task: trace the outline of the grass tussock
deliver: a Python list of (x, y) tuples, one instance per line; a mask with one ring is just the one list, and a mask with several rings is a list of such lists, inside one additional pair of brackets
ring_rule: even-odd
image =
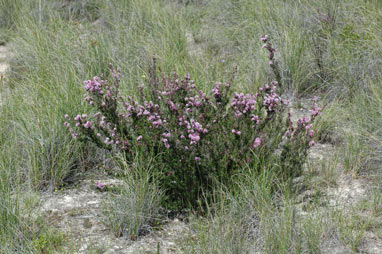
[(152, 231), (158, 221), (160, 213), (159, 213), (161, 201), (163, 198), (163, 191), (159, 188), (158, 179), (152, 179), (154, 174), (152, 168), (145, 168), (139, 165), (133, 170), (126, 165), (122, 170), (128, 175), (122, 184), (117, 186), (109, 194), (108, 200), (104, 204), (104, 212), (106, 216), (106, 220), (104, 222), (114, 233), (117, 237), (124, 236), (133, 239), (146, 234)]

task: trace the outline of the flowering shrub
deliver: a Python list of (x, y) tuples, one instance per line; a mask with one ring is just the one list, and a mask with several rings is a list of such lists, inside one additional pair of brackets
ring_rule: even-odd
[[(277, 164), (279, 175), (286, 179), (299, 175), (309, 146), (314, 146), (312, 124), (315, 117), (322, 112), (317, 106), (313, 109), (311, 117), (298, 120), (296, 127), (292, 122), (290, 116), (286, 117), (285, 111), (287, 102), (281, 98), (278, 82), (274, 81), (266, 85), (253, 94), (233, 93), (231, 82), (216, 84), (210, 93), (199, 90), (189, 75), (183, 78), (175, 74), (160, 81), (155, 77), (155, 70), (151, 71), (152, 77), (146, 89), (140, 88), (141, 96), (137, 98), (119, 96), (120, 71), (111, 67), (111, 80), (106, 80), (103, 75), (84, 82), (87, 93), (85, 100), (95, 109), (94, 113), (78, 115), (72, 119), (66, 114), (66, 124), (74, 138), (94, 142), (97, 146), (125, 154), (127, 160), (131, 160), (138, 155), (143, 155), (146, 159), (155, 157), (156, 167), (162, 175), (162, 187), (166, 190), (167, 204), (174, 208), (197, 205), (200, 198), (207, 195), (217, 182), (228, 184), (232, 183), (233, 176), (245, 167), (258, 171), (274, 168)], [(274, 51), (266, 37), (261, 39), (266, 43), (264, 47), (270, 51), (270, 65), (277, 68), (273, 55)], [(151, 101), (145, 100), (145, 92), (151, 96)], [(281, 153), (276, 152), (281, 149)]]

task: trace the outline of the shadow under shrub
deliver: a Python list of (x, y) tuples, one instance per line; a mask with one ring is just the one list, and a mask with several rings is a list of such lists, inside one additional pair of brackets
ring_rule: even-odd
[[(112, 67), (108, 79), (103, 75), (84, 82), (87, 93), (85, 99), (95, 110), (89, 114), (78, 115), (72, 119), (66, 114), (67, 122), (65, 123), (74, 137), (82, 141), (92, 141), (100, 147), (124, 154), (127, 161), (132, 161), (137, 154), (144, 154), (146, 159), (155, 161), (155, 167), (161, 175), (161, 187), (165, 192), (165, 203), (168, 208), (175, 209), (186, 207), (197, 207), (202, 197), (206, 197), (218, 182), (228, 186), (233, 183), (235, 176), (245, 168), (259, 172), (276, 168), (281, 179), (287, 180), (300, 175), (302, 166), (307, 154), (307, 149), (314, 144), (313, 137), (312, 123), (317, 115), (321, 114), (321, 108), (315, 106), (310, 117), (299, 119), (296, 125), (292, 123), (290, 115), (285, 115), (286, 103), (281, 97), (282, 90), (275, 80), (266, 85), (253, 94), (233, 93), (232, 88), (232, 80), (226, 83), (216, 83), (211, 93), (207, 94), (196, 85), (189, 75), (181, 79), (177, 74), (161, 79), (157, 78), (155, 63), (148, 83), (139, 87), (139, 96), (135, 97), (129, 96), (125, 98), (119, 95), (120, 71)], [(270, 65), (278, 79), (277, 64), (273, 58), (275, 52), (267, 38), (263, 37), (264, 46), (270, 53)]]

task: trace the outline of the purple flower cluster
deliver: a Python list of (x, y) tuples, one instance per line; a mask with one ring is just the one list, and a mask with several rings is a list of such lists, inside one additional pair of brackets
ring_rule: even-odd
[(291, 120), (291, 116), (289, 111), (288, 114), (288, 119), (289, 125), (285, 135), (291, 139), (296, 139), (299, 135), (303, 135), (307, 141), (309, 145), (310, 146), (314, 146), (315, 144), (314, 140), (313, 140), (315, 133), (313, 129), (312, 130), (313, 125), (312, 123), (316, 117), (322, 114), (322, 112), (323, 108), (318, 107), (316, 103), (315, 103), (311, 112), (312, 112), (310, 117), (306, 117), (298, 119), (297, 123), (295, 128), (292, 121)]
[(101, 95), (105, 94), (104, 93), (104, 90), (103, 90), (108, 84), (107, 80), (102, 80), (100, 77), (96, 76), (92, 79), (94, 80), (90, 80), (84, 81), (86, 91), (90, 92), (91, 93), (97, 93)]
[(171, 97), (177, 93), (179, 91), (188, 91), (193, 89), (196, 87), (195, 82), (194, 80), (191, 80), (190, 76), (188, 73), (184, 79), (179, 80), (179, 76), (175, 73), (173, 79), (169, 78), (165, 80), (164, 81), (164, 85), (163, 90), (159, 93), (162, 95), (166, 96)]
[[(175, 80), (167, 79), (163, 89), (160, 93), (162, 96), (159, 101), (166, 102), (165, 104), (169, 110), (167, 116), (176, 122), (176, 126), (166, 126), (166, 129), (173, 129), (173, 133), (172, 137), (176, 144), (181, 145), (187, 152), (191, 147), (188, 145), (195, 145), (201, 141), (202, 137), (208, 133), (209, 129), (209, 125), (203, 126), (203, 121), (206, 120), (202, 117), (205, 108), (212, 105), (208, 97), (204, 92), (200, 90), (196, 93), (195, 88), (195, 84), (193, 80), (191, 80), (188, 74), (185, 79), (179, 80), (177, 73), (173, 76)], [(169, 137), (161, 139), (165, 146), (169, 148)]]
[[(228, 94), (228, 90), (229, 91), (231, 87), (230, 83), (226, 83), (224, 86), (222, 83), (218, 82), (216, 82), (214, 87), (212, 90), (213, 95), (217, 104), (220, 105), (222, 104), (225, 98)], [(235, 70), (236, 72), (236, 69)]]
[(261, 37), (261, 41), (264, 42), (264, 45), (261, 47), (267, 49), (269, 53), (269, 63), (271, 66), (274, 65), (274, 58), (275, 50), (272, 46), (272, 44), (268, 39), (268, 35), (264, 35), (266, 36)]
[[(116, 70), (110, 65), (113, 82), (110, 82), (97, 76), (90, 80), (84, 81), (85, 87), (84, 87), (87, 92), (85, 96), (85, 101), (100, 111), (90, 116), (86, 114), (78, 115), (72, 121), (67, 114), (65, 116), (68, 120), (73, 122), (73, 124), (79, 132), (74, 131), (69, 122), (65, 122), (65, 126), (68, 127), (74, 138), (79, 138), (83, 133), (82, 137), (93, 141), (104, 147), (106, 146), (113, 145), (123, 150), (127, 148), (127, 143), (118, 133), (116, 121), (114, 121), (116, 117), (117, 102), (119, 89), (120, 75), (120, 68)], [(100, 77), (104, 77), (103, 73)]]
[(124, 116), (126, 121), (129, 121), (130, 116), (134, 120), (136, 120), (140, 118), (144, 118), (148, 120), (152, 125), (152, 127), (157, 128), (161, 127), (162, 125), (167, 123), (167, 120), (161, 115), (163, 115), (158, 104), (154, 104), (151, 100), (150, 102), (145, 101), (142, 106), (136, 101), (129, 97), (127, 102), (124, 103), (125, 111)]
[[(176, 73), (173, 79), (165, 79), (162, 89), (158, 91), (159, 96), (157, 104), (146, 100), (142, 104), (129, 96), (125, 102), (122, 98), (120, 100), (124, 110), (116, 114), (119, 118), (117, 122), (121, 122), (126, 125), (126, 130), (140, 126), (138, 122), (151, 124), (145, 126), (150, 129), (159, 131), (157, 138), (167, 149), (173, 148), (177, 149), (182, 147), (189, 152), (193, 146), (201, 142), (203, 138), (207, 136), (211, 128), (217, 121), (219, 117), (227, 118), (227, 114), (216, 115), (212, 118), (206, 118), (206, 112), (214, 112), (222, 101), (223, 96), (227, 94), (230, 84), (216, 83), (212, 91), (215, 102), (210, 101), (208, 96), (202, 91), (195, 92), (195, 84), (188, 74), (184, 79), (179, 79)], [(138, 134), (149, 130), (135, 130), (135, 137), (129, 138), (125, 133), (121, 135), (121, 131), (117, 127), (116, 122), (107, 117), (102, 109), (112, 101), (117, 101), (117, 92), (112, 89), (113, 85), (106, 81), (94, 76), (94, 80), (85, 81), (85, 88), (89, 95), (84, 99), (89, 102), (97, 101), (101, 111), (93, 115), (91, 120), (86, 114), (78, 115), (74, 118), (74, 123), (80, 132), (100, 140), (103, 144), (124, 150), (131, 145), (128, 140), (136, 140), (136, 142), (144, 142), (143, 136)], [(255, 128), (262, 120), (262, 109), (265, 109), (267, 116), (286, 104), (277, 92), (278, 84), (274, 80), (270, 85), (266, 84), (263, 88), (259, 88), (259, 93), (254, 94), (234, 93), (228, 108), (234, 118), (245, 119), (249, 118), (251, 123), (256, 123), (250, 127)], [(295, 137), (303, 128), (311, 139), (314, 135), (310, 118), (299, 119), (295, 128), (291, 123), (286, 133), (287, 137)], [(257, 136), (252, 142), (252, 148), (257, 148), (266, 141)], [(80, 135), (71, 126), (69, 122), (64, 123), (76, 139)], [(231, 128), (231, 133), (238, 137), (242, 135), (243, 128)], [(320, 109), (316, 104), (312, 111), (312, 118), (322, 113)], [(114, 78), (119, 82), (119, 72), (114, 72)], [(268, 38), (264, 37), (265, 43)], [(207, 141), (209, 145), (212, 141)], [(177, 125), (170, 124), (175, 122)]]
[(313, 108), (311, 112), (312, 117), (317, 117), (315, 116), (321, 115), (323, 108), (317, 106), (317, 104), (315, 103)]
[(218, 82), (217, 82), (212, 90), (213, 94), (215, 97), (215, 98), (219, 98), (221, 95), (221, 93), (220, 88), (222, 84)]
[[(197, 95), (193, 97), (186, 97), (185, 100), (187, 102), (186, 104), (186, 108), (187, 106), (186, 110), (192, 112), (192, 107), (201, 107), (203, 104), (203, 99), (202, 99)], [(205, 98), (204, 99), (205, 101)]]
[(85, 95), (85, 99), (89, 104), (89, 105), (98, 107), (102, 111), (104, 112), (108, 110), (115, 110), (117, 106), (117, 102), (119, 89), (120, 75), (120, 67), (116, 71), (110, 64), (111, 73), (113, 78), (113, 82), (109, 82), (108, 80), (102, 79), (104, 76), (104, 74), (101, 75), (102, 78), (96, 76), (91, 80), (84, 81), (85, 89), (87, 91), (87, 95)]
[[(124, 151), (127, 147), (127, 141), (123, 141), (123, 140), (118, 133), (117, 126), (107, 121), (105, 116), (100, 113), (102, 112), (97, 112), (90, 117), (86, 114), (78, 115), (72, 121), (75, 126), (79, 132), (74, 131), (70, 123), (65, 121), (64, 125), (71, 131), (73, 137), (77, 139), (82, 133), (87, 138), (89, 138), (94, 141), (97, 140), (105, 145), (114, 145), (120, 149)], [(71, 121), (70, 117), (66, 113), (65, 118)]]
[(101, 190), (102, 191), (106, 189), (106, 184), (100, 182), (96, 182), (96, 184), (95, 184), (97, 189)]
[(270, 85), (266, 84), (264, 88), (261, 88), (261, 91), (265, 91), (264, 99), (263, 104), (265, 106), (268, 113), (271, 113), (275, 111), (279, 108), (280, 105), (284, 105), (287, 103), (283, 100), (282, 100), (278, 93), (276, 93), (276, 90), (278, 83), (274, 81)]
[(256, 98), (260, 95), (256, 94), (257, 95), (248, 94), (244, 95), (243, 93), (235, 93), (234, 97), (231, 104), (233, 110), (236, 116), (239, 117), (249, 115), (256, 110), (256, 102), (257, 104)]
[(185, 125), (187, 129), (188, 137), (190, 141), (190, 145), (192, 145), (196, 144), (200, 141), (203, 134), (207, 134), (208, 132), (208, 128), (204, 128), (200, 123), (196, 121), (193, 118), (189, 121), (185, 120), (181, 125)]

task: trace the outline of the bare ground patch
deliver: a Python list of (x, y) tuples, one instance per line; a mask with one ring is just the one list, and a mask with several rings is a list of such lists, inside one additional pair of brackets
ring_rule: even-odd
[(134, 239), (129, 239), (125, 237), (117, 237), (104, 225), (105, 215), (102, 211), (103, 203), (107, 196), (107, 192), (97, 188), (96, 182), (103, 183), (109, 188), (120, 183), (120, 181), (115, 179), (102, 179), (98, 180), (84, 180), (78, 183), (77, 187), (51, 193), (41, 193), (40, 214), (44, 216), (51, 226), (63, 232), (75, 243), (79, 253), (90, 253), (98, 251), (101, 253), (156, 253), (159, 245), (160, 253), (179, 253), (175, 243), (178, 239), (184, 235), (188, 228), (185, 224), (177, 219), (170, 220), (163, 225), (162, 229), (154, 231), (145, 236)]

